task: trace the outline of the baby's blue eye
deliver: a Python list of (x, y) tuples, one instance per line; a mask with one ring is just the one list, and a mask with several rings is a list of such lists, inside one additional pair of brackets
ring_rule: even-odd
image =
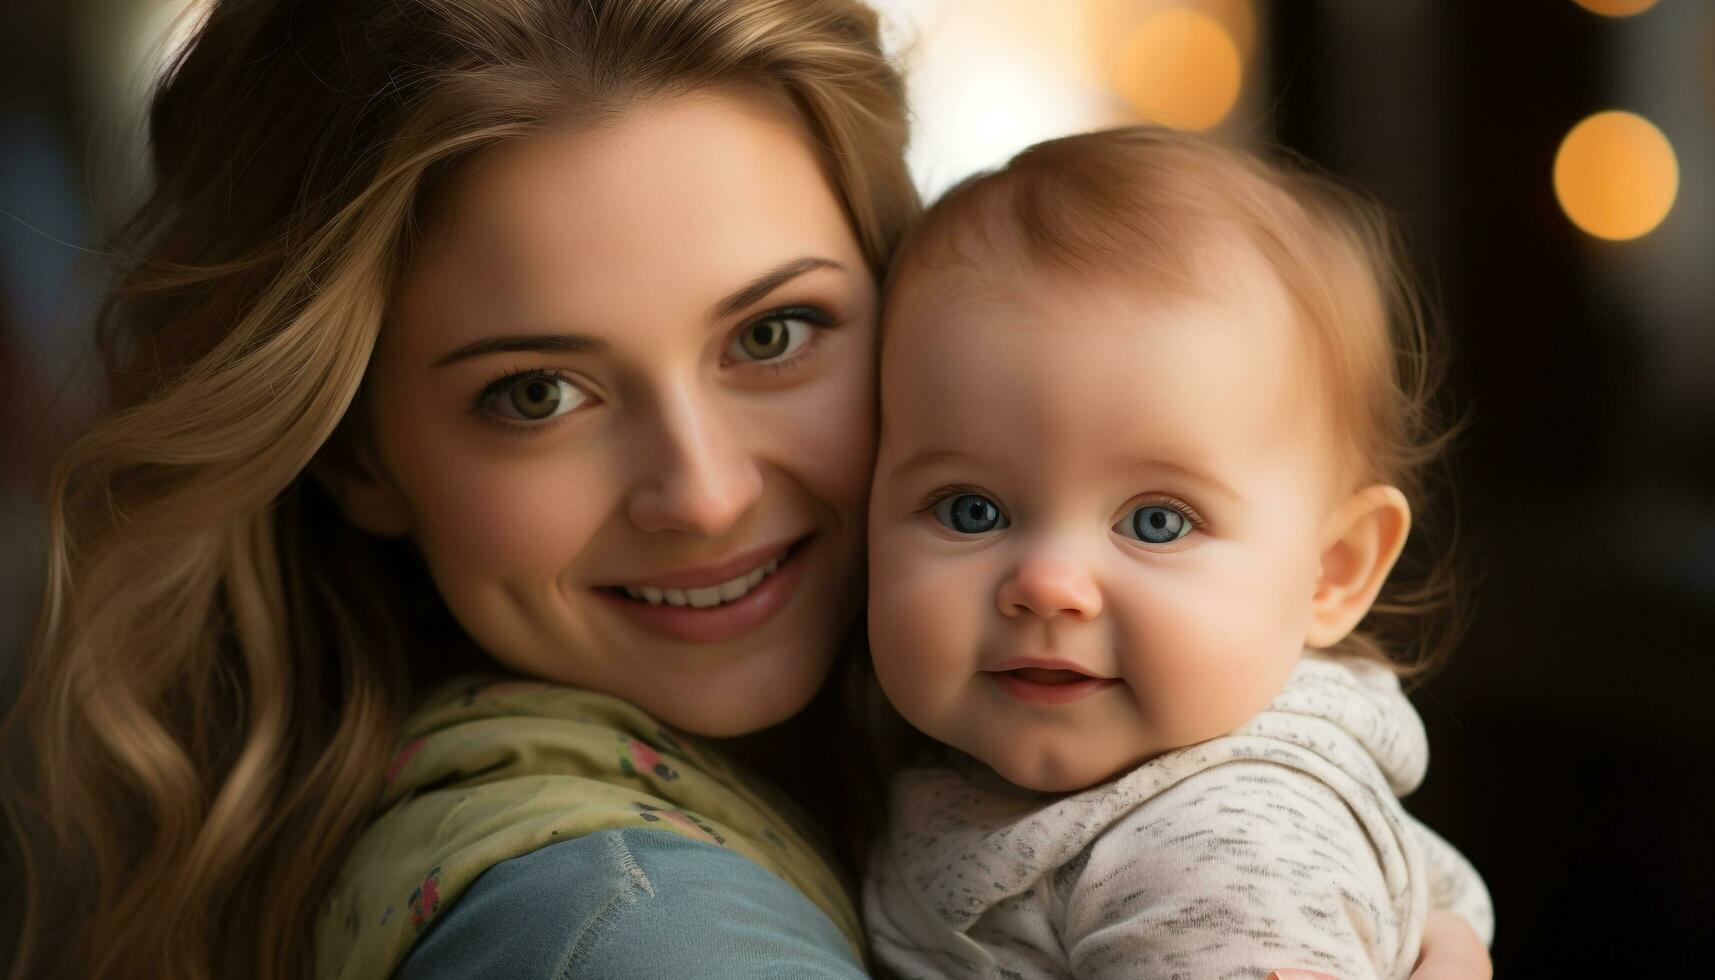
[(936, 518), (946, 527), (962, 534), (980, 534), (1006, 527), (1010, 524), (993, 501), (982, 495), (965, 493), (948, 497), (935, 504), (933, 511)]
[(1163, 544), (1170, 543), (1188, 534), (1192, 528), (1192, 522), (1182, 513), (1169, 507), (1158, 505), (1144, 505), (1133, 510), (1126, 517), (1114, 526), (1114, 530), (1126, 536), (1151, 544)]

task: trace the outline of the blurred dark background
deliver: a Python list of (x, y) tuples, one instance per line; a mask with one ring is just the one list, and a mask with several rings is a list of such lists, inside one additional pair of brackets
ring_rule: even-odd
[[(1224, 24), (1248, 17), (1247, 72), (1231, 128), (1283, 143), (1376, 194), (1400, 216), (1453, 341), (1452, 402), (1476, 419), (1452, 461), (1462, 539), (1480, 577), (1471, 627), (1448, 668), (1414, 696), (1430, 731), (1434, 764), (1410, 808), (1463, 850), (1486, 877), (1499, 911), (1494, 960), (1500, 976), (1683, 975), (1706, 972), (1715, 916), (1715, 824), (1701, 800), (1715, 768), (1715, 146), (1715, 3), (1697, 0), (1587, 0), (1630, 16), (1606, 16), (1567, 0), (1277, 0), (1273, 3), (1055, 0), (1024, 15), (1016, 2), (973, 0), (976, 17), (1132, 16), (1170, 7), (1203, 8)], [(0, 659), (7, 688), (41, 594), (41, 483), (54, 446), (87, 419), (97, 388), (86, 330), (100, 290), (102, 240), (147, 180), (139, 136), (144, 93), (162, 46), (183, 35), (185, 0), (8, 0), (0, 26)], [(1670, 143), (1678, 171), (1671, 209), (1647, 235), (1619, 242), (1593, 237), (1571, 221), (1551, 179), (1561, 142), (1581, 119), (1614, 108), (1646, 117)], [(942, 23), (953, 0), (889, 0), (889, 15)], [(1636, 164), (1620, 164), (1617, 195), (1654, 192)]]
[[(1498, 908), (1494, 962), (1500, 976), (1688, 976), (1706, 972), (1715, 923), (1715, 836), (1705, 788), (1715, 769), (1715, 227), (1715, 2), (1668, 0), (1628, 18), (1599, 17), (1566, 0), (1439, 0), (1433, 3), (1279, 3), (1273, 6), (1277, 135), (1285, 142), (1380, 195), (1411, 228), (1455, 342), (1452, 387), (1477, 420), (1453, 462), (1461, 516), (1482, 573), (1471, 629), (1447, 669), (1415, 697), (1433, 745), (1430, 776), (1408, 807), (1458, 845), (1485, 875)], [(1630, 242), (1601, 241), (1572, 226), (1549, 180), (1560, 141), (1586, 115), (1618, 107), (1646, 116), (1666, 133), (1679, 159), (1679, 191), (1672, 210), (1653, 232)]]

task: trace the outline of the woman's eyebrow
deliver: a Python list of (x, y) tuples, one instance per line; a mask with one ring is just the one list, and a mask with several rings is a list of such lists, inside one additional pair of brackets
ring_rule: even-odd
[(462, 360), (491, 353), (504, 352), (589, 353), (597, 353), (607, 349), (606, 342), (588, 336), (569, 334), (531, 334), (486, 337), (462, 346), (435, 360), (431, 366), (437, 368)]
[[(606, 342), (589, 336), (572, 334), (529, 334), (486, 337), (464, 345), (436, 359), (432, 366), (437, 368), (469, 358), (499, 352), (598, 353), (607, 350)], [(791, 260), (763, 273), (716, 303), (709, 314), (711, 319), (724, 319), (754, 303), (793, 279), (819, 268), (845, 269), (842, 263), (824, 257), (806, 256)]]
[(711, 308), (709, 319), (714, 320), (726, 319), (766, 296), (787, 282), (810, 271), (821, 268), (845, 269), (841, 263), (827, 258), (811, 256), (804, 256), (786, 262), (762, 274), (718, 302)]

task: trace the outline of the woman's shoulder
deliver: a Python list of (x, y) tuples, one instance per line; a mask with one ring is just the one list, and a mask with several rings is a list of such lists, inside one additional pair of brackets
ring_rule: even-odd
[(496, 864), (485, 872), (419, 938), (395, 975), (403, 980), (496, 976), (512, 978), (600, 976), (863, 977), (840, 930), (809, 900), (777, 876), (722, 846), (655, 829), (626, 828), (598, 832), (548, 846)]

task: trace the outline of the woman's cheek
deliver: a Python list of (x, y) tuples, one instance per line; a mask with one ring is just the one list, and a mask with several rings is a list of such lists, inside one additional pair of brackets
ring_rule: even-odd
[(569, 466), (562, 455), (546, 454), (507, 465), (452, 465), (437, 470), (423, 496), (431, 512), (418, 514), (419, 544), (432, 561), (451, 566), (445, 571), (454, 577), (479, 577), (524, 584), (550, 579), (570, 567), (596, 534), (608, 509), (604, 482), (586, 466)]
[(842, 517), (860, 523), (875, 460), (877, 436), (877, 419), (872, 377), (873, 359), (869, 354), (859, 354), (779, 406), (780, 410), (757, 422), (765, 431), (774, 433), (775, 450), (772, 454), (820, 500), (840, 511)]

